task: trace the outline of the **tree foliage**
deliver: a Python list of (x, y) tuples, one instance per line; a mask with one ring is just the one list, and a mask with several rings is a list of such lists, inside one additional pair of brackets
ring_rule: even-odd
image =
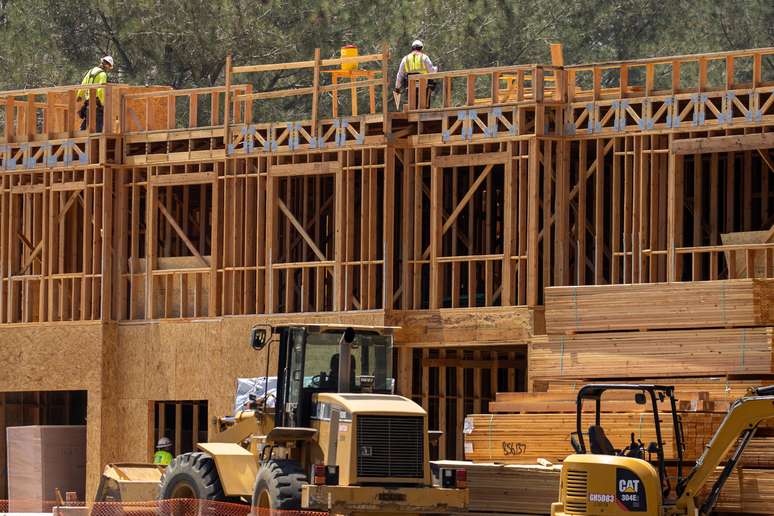
[[(335, 56), (342, 44), (355, 43), (365, 52), (377, 51), (385, 41), (396, 55), (404, 54), (413, 38), (424, 39), (427, 53), (444, 69), (540, 62), (549, 62), (548, 42), (563, 42), (568, 63), (771, 46), (774, 39), (774, 3), (770, 0), (422, 0), (411, 1), (343, 0), (0, 0), (0, 86), (2, 90), (75, 83), (104, 54), (113, 54), (118, 66), (111, 80), (136, 84), (165, 84), (176, 88), (206, 86), (222, 83), (225, 57), (231, 51), (237, 63), (266, 63), (309, 59), (318, 46), (325, 57)], [(292, 72), (267, 78), (267, 86), (294, 82)]]

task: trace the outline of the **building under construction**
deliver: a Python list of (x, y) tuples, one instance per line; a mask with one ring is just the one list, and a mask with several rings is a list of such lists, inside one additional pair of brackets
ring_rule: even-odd
[[(104, 127), (98, 132), (96, 107), (91, 106), (85, 131), (79, 130), (77, 86), (0, 92), (0, 367), (0, 427), (35, 424), (87, 424), (87, 494), (93, 495), (102, 466), (110, 461), (149, 461), (157, 438), (168, 435), (180, 454), (213, 431), (214, 417), (232, 412), (236, 378), (262, 375), (267, 357), (248, 346), (249, 328), (256, 323), (325, 322), (395, 326), (397, 391), (428, 409), (431, 427), (444, 431), (435, 454), (440, 458), (498, 458), (462, 437), (465, 415), (488, 413), (497, 393), (550, 390), (588, 379), (762, 380), (773, 374), (774, 238), (774, 48), (594, 64), (565, 65), (557, 47), (551, 63), (453, 71), (410, 76), (405, 105), (394, 111), (386, 53), (324, 60), (319, 51), (306, 62), (255, 65), (227, 62), (225, 86), (185, 90), (105, 84)], [(308, 85), (273, 91), (255, 91), (258, 75), (293, 71)], [(300, 96), (307, 108), (294, 120), (269, 120), (266, 106)], [(0, 467), (0, 500), (6, 496), (5, 467)], [(6, 464), (4, 441), (0, 440), (0, 465)]]

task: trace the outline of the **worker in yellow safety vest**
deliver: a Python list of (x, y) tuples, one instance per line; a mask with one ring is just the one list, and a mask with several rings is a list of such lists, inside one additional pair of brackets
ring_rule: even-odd
[[(108, 72), (112, 70), (114, 66), (114, 59), (110, 56), (106, 56), (101, 59), (100, 65), (92, 68), (86, 73), (82, 81), (81, 85), (104, 84), (108, 82)], [(87, 129), (90, 97), (90, 89), (80, 89), (77, 93), (77, 101), (84, 101), (79, 111), (79, 115), (82, 120), (80, 128), (82, 131)], [(101, 132), (103, 127), (105, 95), (104, 88), (100, 88), (96, 90), (96, 131)]]
[[(434, 73), (438, 70), (432, 63), (429, 57), (423, 51), (423, 43), (419, 39), (412, 42), (412, 51), (401, 60), (396, 78), (396, 82), (394, 91), (398, 95), (407, 88), (408, 82), (409, 75), (419, 74)], [(428, 83), (428, 98), (430, 92), (434, 89), (435, 83), (431, 79)]]
[(153, 462), (154, 464), (163, 465), (165, 466), (170, 464), (173, 458), (171, 451), (173, 447), (172, 441), (166, 437), (162, 437), (157, 442), (156, 451), (154, 455)]

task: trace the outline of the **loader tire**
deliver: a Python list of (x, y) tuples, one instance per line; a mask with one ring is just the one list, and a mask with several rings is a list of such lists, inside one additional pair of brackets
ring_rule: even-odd
[(271, 460), (261, 465), (256, 480), (252, 502), (253, 509), (264, 510), (268, 509), (275, 510), (301, 510), (301, 494), (302, 486), (308, 484), (307, 476), (298, 463), (292, 460)]
[(218, 501), (225, 501), (226, 497), (223, 490), (214, 461), (208, 454), (201, 452), (192, 452), (179, 455), (173, 459), (162, 475), (159, 498), (161, 500), (186, 498), (191, 499), (202, 499)]

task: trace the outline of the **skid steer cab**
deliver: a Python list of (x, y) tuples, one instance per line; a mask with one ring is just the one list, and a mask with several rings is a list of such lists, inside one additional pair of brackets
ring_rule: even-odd
[[(683, 476), (683, 456), (684, 444), (674, 387), (648, 384), (591, 384), (580, 388), (577, 398), (576, 430), (570, 442), (576, 453), (564, 459), (560, 484), (559, 501), (552, 504), (551, 516), (622, 516), (634, 513), (644, 516), (705, 516), (711, 514), (722, 488), (756, 430), (760, 422), (774, 417), (774, 386), (755, 388), (732, 404), (725, 418), (693, 468)], [(652, 425), (647, 421), (645, 413), (637, 428), (632, 428), (627, 443), (612, 443), (605, 432), (602, 405), (606, 399), (619, 403), (632, 399), (643, 411), (652, 413)], [(670, 413), (672, 441), (667, 454), (660, 409)], [(705, 490), (705, 485), (721, 464), (723, 469), (712, 486)], [(654, 439), (646, 444), (637, 436), (639, 432)], [(583, 403), (594, 403), (593, 411), (585, 411)], [(667, 465), (675, 472), (667, 476)]]
[(210, 442), (197, 444), (199, 451), (175, 457), (162, 478), (161, 498), (197, 498), (246, 502), (262, 510), (322, 510), (345, 514), (367, 512), (443, 513), (463, 511), (468, 507), (465, 470), (444, 471), (444, 487), (433, 487), (430, 470), (428, 418), (425, 410), (411, 400), (394, 394), (392, 371), (392, 327), (305, 325), (252, 328), (249, 344), (276, 363), (267, 365), (263, 385), (268, 386), (269, 369), (277, 370), (276, 392), (265, 387), (262, 394), (250, 398), (248, 409), (218, 420), (218, 432)]

